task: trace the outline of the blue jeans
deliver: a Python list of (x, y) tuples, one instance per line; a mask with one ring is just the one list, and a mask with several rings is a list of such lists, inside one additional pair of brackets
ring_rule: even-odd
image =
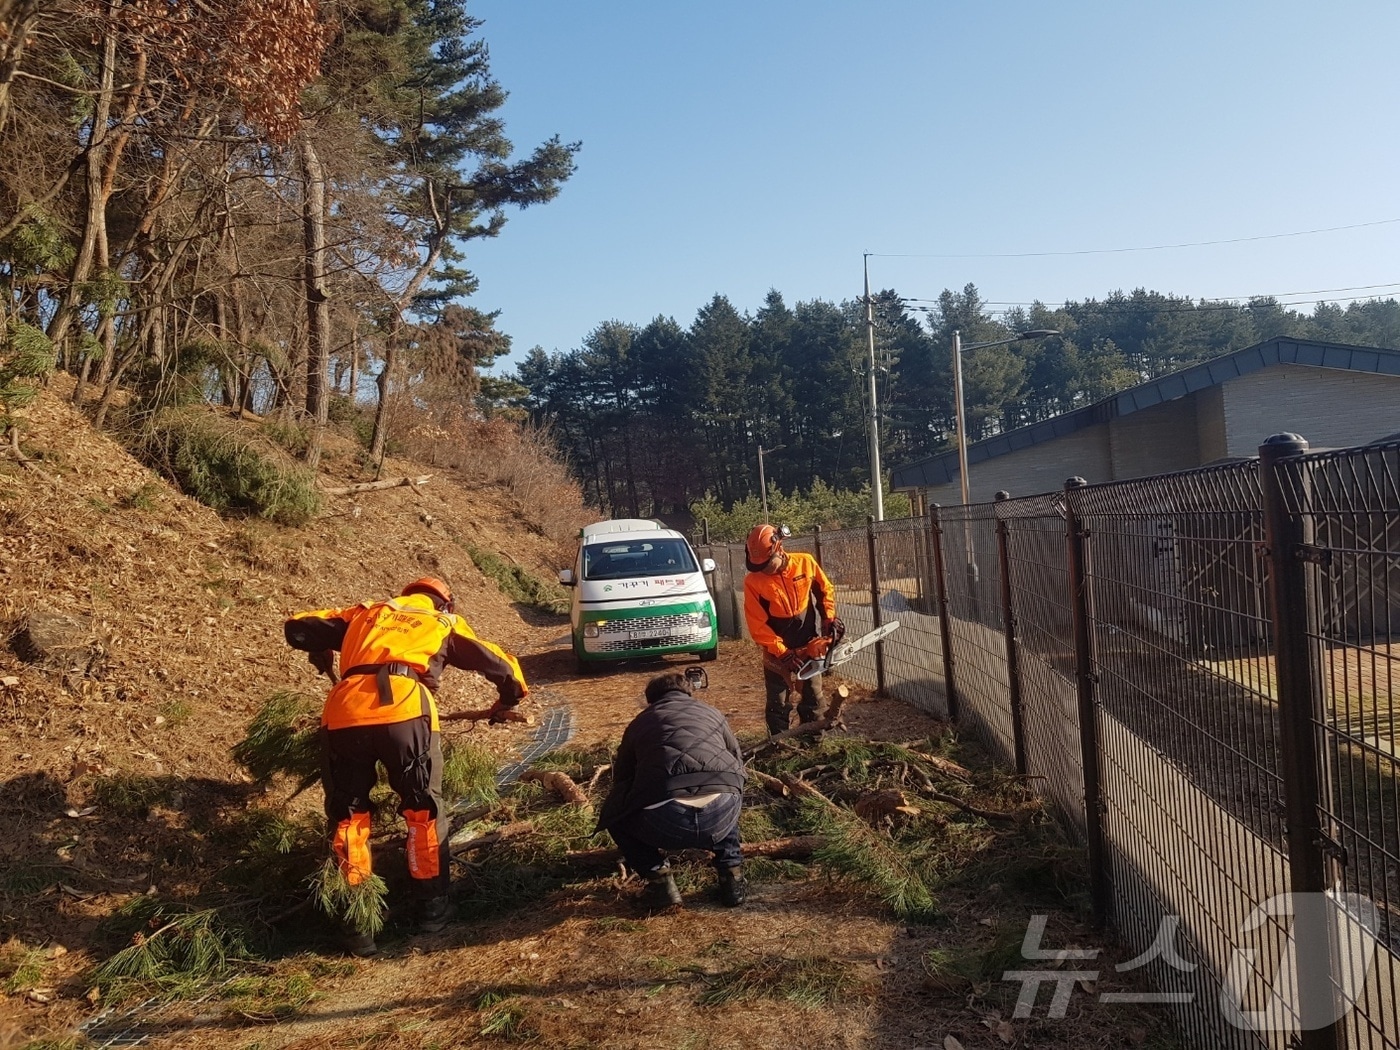
[(672, 800), (662, 807), (635, 812), (608, 829), (620, 849), (629, 868), (645, 877), (662, 869), (666, 866), (665, 850), (704, 849), (712, 851), (716, 869), (738, 868), (742, 862), (738, 823), (742, 805), (742, 796), (738, 794), (723, 794), (701, 809)]

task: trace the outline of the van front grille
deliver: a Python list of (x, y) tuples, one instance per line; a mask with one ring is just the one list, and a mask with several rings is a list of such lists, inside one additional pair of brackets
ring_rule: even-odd
[(615, 653), (659, 647), (709, 642), (712, 636), (712, 627), (706, 623), (697, 623), (695, 613), (678, 614), (611, 620), (602, 625), (597, 639), (588, 639), (585, 644), (588, 652)]

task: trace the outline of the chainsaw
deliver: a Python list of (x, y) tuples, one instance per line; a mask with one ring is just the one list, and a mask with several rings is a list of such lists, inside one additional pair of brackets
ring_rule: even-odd
[(899, 621), (890, 621), (859, 637), (852, 640), (846, 640), (828, 647), (825, 655), (808, 660), (796, 673), (795, 678), (801, 682), (816, 677), (853, 658), (858, 652), (884, 638), (900, 626)]

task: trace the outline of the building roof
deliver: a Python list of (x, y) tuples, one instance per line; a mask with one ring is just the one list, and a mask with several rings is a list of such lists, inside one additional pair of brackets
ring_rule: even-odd
[[(1400, 351), (1280, 337), (1215, 358), (1122, 391), (1091, 405), (968, 445), (967, 454), (969, 466), (1037, 445), (1228, 381), (1272, 365), (1291, 364), (1400, 376)], [(896, 491), (949, 484), (958, 478), (958, 455), (955, 449), (895, 468), (891, 474), (891, 488)]]

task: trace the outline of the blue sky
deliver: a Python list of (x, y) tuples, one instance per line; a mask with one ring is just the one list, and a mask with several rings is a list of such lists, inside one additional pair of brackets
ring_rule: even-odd
[(710, 0), (706, 4), (657, 0), (471, 0), (497, 78), (511, 95), (501, 114), (520, 153), (552, 135), (583, 142), (576, 173), (553, 203), (512, 215), (500, 239), (472, 245), (468, 264), (481, 280), (475, 306), (502, 311), (498, 325), (514, 339), (507, 369), (533, 345), (567, 352), (604, 320), (645, 323), (664, 314), (687, 326), (715, 293), (752, 312), (773, 287), (789, 302), (859, 297), (864, 253), (870, 253), (871, 286), (927, 300), (972, 282), (991, 303), (1060, 303), (1138, 287), (1208, 299), (1270, 294), (1298, 303), (1400, 294), (1400, 79), (1394, 72), (1400, 5), (1393, 2), (1107, 2), (1004, 0)]

